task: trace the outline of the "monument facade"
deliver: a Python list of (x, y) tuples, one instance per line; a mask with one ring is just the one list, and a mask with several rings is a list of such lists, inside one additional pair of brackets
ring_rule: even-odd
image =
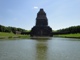
[(31, 30), (30, 36), (31, 34), (32, 37), (36, 36), (35, 37), (39, 36), (40, 37), (52, 36), (52, 28), (48, 26), (48, 20), (46, 16), (46, 14), (43, 9), (39, 9), (41, 10), (37, 13), (36, 24), (35, 25)]

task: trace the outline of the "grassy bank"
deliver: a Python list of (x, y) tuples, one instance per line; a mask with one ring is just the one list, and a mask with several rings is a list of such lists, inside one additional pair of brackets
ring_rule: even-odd
[(80, 33), (76, 33), (78, 34), (69, 34), (57, 35), (55, 36), (61, 37), (72, 38), (80, 38)]
[(17, 34), (10, 33), (0, 32), (0, 39), (12, 38), (30, 38), (30, 36), (29, 35), (25, 35)]

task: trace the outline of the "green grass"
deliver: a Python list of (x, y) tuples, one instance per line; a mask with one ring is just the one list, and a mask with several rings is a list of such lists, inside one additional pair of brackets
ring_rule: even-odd
[(58, 35), (56, 36), (63, 37), (74, 38), (80, 38), (80, 33), (76, 33), (78, 34), (68, 34)]
[(5, 37), (10, 36), (15, 36), (15, 34), (11, 33), (0, 32), (0, 36), (7, 36)]
[(0, 39), (11, 38), (30, 38), (30, 36), (29, 35), (25, 35), (17, 34), (10, 33), (0, 32)]

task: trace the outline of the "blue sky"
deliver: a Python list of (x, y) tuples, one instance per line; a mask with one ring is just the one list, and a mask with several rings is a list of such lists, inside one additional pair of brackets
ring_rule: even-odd
[(43, 8), (47, 15), (48, 21), (48, 25), (54, 30), (65, 28), (67, 27), (80, 25), (80, 0), (0, 0), (0, 24), (6, 26), (10, 26), (22, 28), (28, 30), (30, 30), (35, 24), (37, 13), (41, 7), (42, 8)]

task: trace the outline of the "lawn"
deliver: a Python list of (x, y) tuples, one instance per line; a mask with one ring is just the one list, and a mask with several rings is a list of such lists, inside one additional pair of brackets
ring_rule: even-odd
[(75, 38), (80, 38), (80, 33), (76, 33), (78, 34), (68, 34), (56, 35), (60, 37), (64, 37)]
[(30, 36), (29, 35), (25, 35), (17, 34), (10, 33), (0, 32), (0, 39), (9, 38), (29, 38)]

